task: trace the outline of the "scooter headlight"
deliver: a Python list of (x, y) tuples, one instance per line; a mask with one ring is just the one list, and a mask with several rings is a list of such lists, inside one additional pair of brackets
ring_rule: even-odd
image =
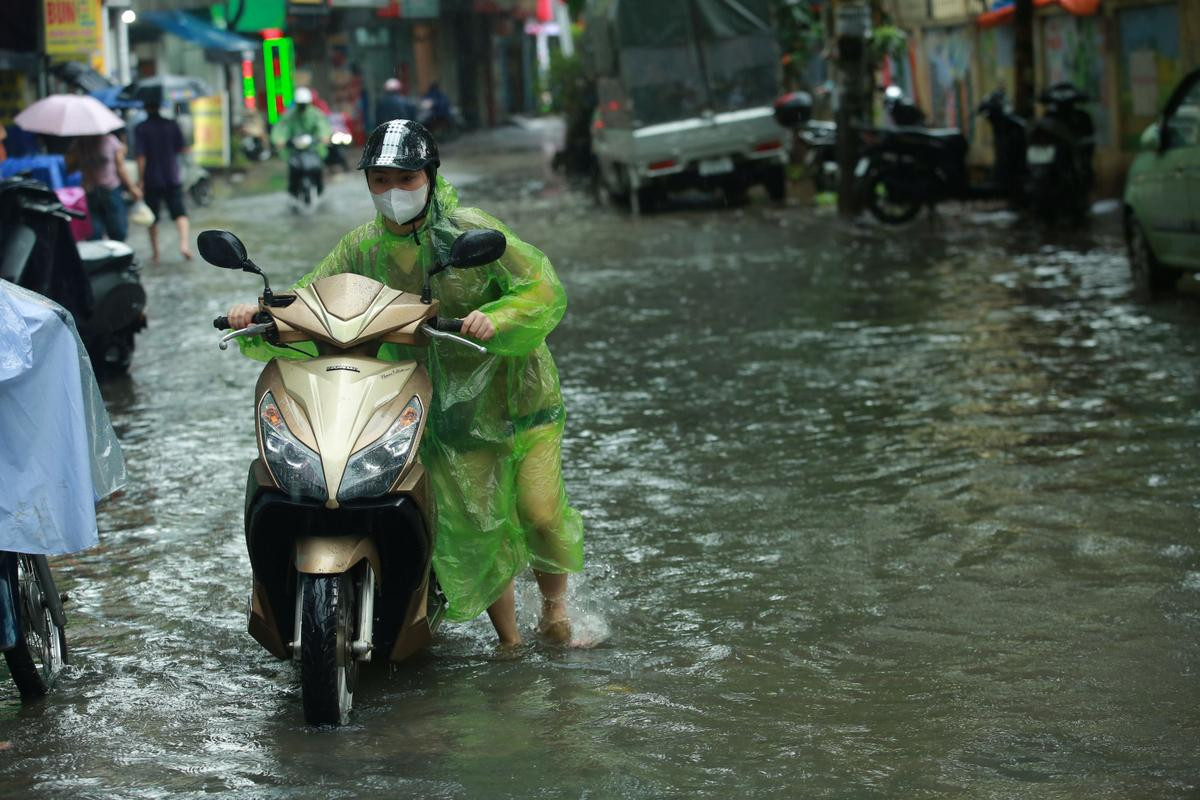
[(329, 496), (319, 455), (296, 438), (287, 427), (282, 414), (272, 394), (268, 391), (259, 404), (259, 419), (264, 455), (268, 466), (281, 488), (294, 498), (302, 497), (325, 501)]
[(400, 415), (380, 439), (352, 456), (346, 468), (338, 495), (339, 502), (382, 495), (387, 492), (398, 477), (406, 464), (419, 428), (423, 412), (421, 401), (414, 395)]

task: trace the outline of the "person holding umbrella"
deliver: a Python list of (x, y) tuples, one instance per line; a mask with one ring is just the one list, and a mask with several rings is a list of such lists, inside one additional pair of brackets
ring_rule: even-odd
[(73, 144), (74, 152), (70, 158), (84, 173), (84, 185), (94, 225), (99, 229), (99, 234), (123, 240), (126, 234), (125, 207), (120, 191), (122, 185), (127, 186), (135, 196), (141, 195), (124, 170), (124, 145), (111, 133), (124, 127), (124, 121), (91, 96), (59, 94), (49, 96), (33, 104), (16, 116), (14, 122), (27, 132), (59, 137), (83, 137)]

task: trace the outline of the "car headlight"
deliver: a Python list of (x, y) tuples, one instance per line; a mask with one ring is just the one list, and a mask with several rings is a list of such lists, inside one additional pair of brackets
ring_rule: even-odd
[(338, 495), (339, 503), (355, 499), (379, 496), (387, 492), (406, 464), (418, 431), (423, 412), (421, 401), (414, 395), (396, 420), (380, 439), (352, 456), (347, 465)]
[(282, 489), (294, 498), (302, 497), (325, 501), (328, 493), (320, 457), (317, 453), (297, 439), (288, 428), (281, 412), (272, 394), (268, 391), (259, 404), (259, 420), (265, 458), (272, 474)]

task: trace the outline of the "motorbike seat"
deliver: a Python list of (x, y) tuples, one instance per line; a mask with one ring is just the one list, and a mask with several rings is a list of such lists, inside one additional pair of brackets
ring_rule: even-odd
[(98, 240), (96, 241), (83, 241), (76, 244), (85, 271), (90, 274), (110, 269), (123, 269), (127, 267), (134, 261), (134, 250), (123, 242), (108, 240)]
[(902, 138), (914, 143), (918, 143), (926, 147), (932, 147), (954, 153), (965, 153), (968, 145), (966, 138), (961, 131), (955, 128), (934, 129), (919, 127), (911, 127), (907, 128), (897, 128), (896, 131)]

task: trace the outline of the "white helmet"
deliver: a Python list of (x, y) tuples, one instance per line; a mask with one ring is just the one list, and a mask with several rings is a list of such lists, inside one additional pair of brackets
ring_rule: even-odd
[(294, 90), (293, 101), (297, 104), (311, 104), (313, 100), (312, 91), (307, 87), (299, 87)]

